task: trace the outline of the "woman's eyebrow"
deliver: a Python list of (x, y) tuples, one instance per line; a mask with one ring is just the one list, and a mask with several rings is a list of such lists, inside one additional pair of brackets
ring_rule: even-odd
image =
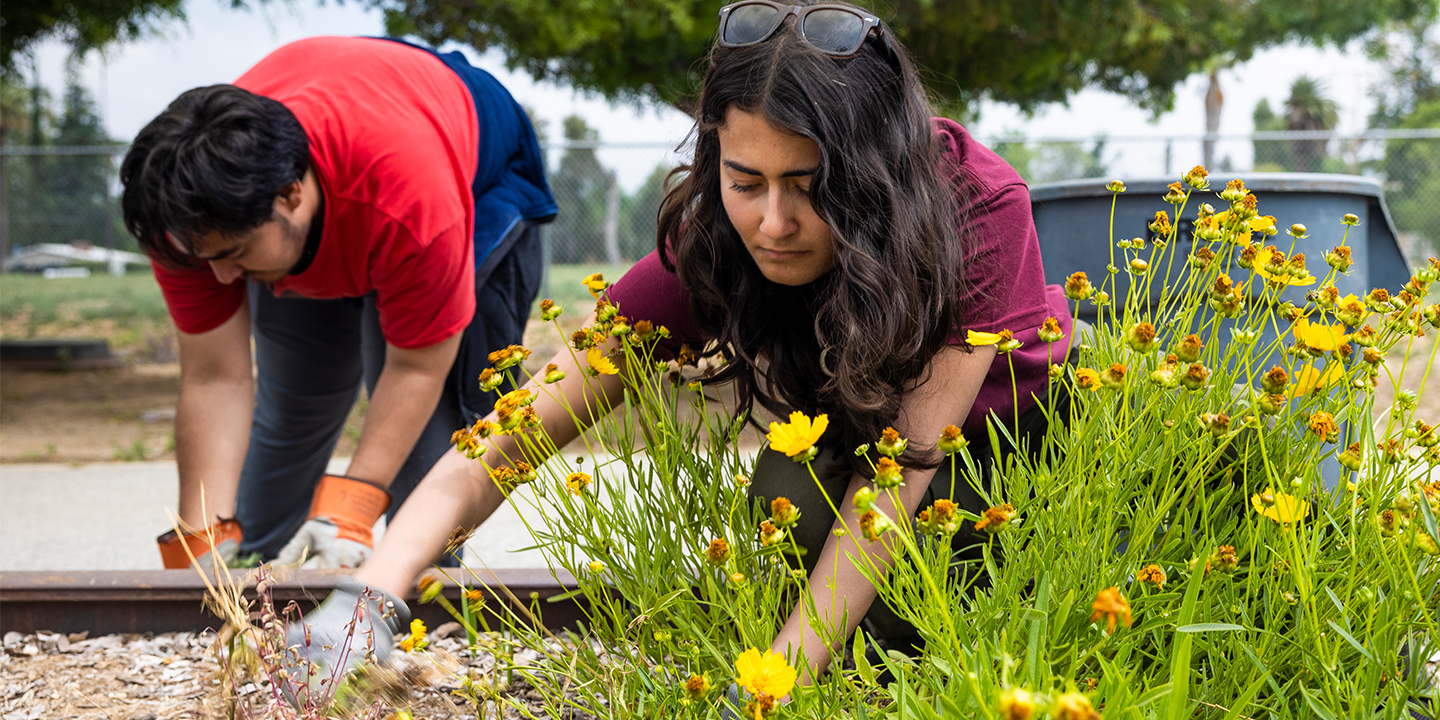
[[(743, 174), (758, 176), (765, 175), (761, 171), (744, 166), (732, 160), (724, 160), (723, 165), (733, 170)], [(781, 174), (781, 178), (810, 176), (815, 174), (816, 168), (809, 169), (800, 169), (787, 171)]]

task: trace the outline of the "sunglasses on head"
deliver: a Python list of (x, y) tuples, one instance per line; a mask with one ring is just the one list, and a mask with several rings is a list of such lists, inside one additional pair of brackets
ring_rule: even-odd
[(881, 30), (883, 24), (877, 16), (847, 5), (823, 4), (804, 6), (786, 5), (768, 0), (743, 0), (723, 7), (719, 13), (718, 43), (721, 47), (736, 48), (758, 44), (770, 38), (790, 16), (795, 16), (801, 38), (826, 55), (843, 58), (855, 55), (869, 35), (878, 35), (888, 42)]

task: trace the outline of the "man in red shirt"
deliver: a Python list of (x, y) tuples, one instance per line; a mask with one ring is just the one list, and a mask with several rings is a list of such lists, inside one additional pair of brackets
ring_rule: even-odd
[[(541, 270), (537, 226), (556, 215), (537, 142), (524, 111), (490, 75), (470, 66), (458, 52), (442, 55), (390, 39), (323, 37), (291, 43), (264, 59), (233, 84), (188, 90), (140, 132), (121, 166), (125, 223), (155, 261), (154, 271), (180, 335), (181, 385), (176, 421), (180, 532), (160, 536), (166, 567), (183, 567), (213, 549), (226, 558), (245, 551), (321, 567), (356, 567), (372, 548), (371, 527), (387, 508), (391, 515), (449, 445), (451, 431), (489, 413), (495, 396), (480, 391), (475, 380), (491, 350), (520, 341)], [(355, 456), (343, 478), (324, 471), (363, 379), (371, 404)]]

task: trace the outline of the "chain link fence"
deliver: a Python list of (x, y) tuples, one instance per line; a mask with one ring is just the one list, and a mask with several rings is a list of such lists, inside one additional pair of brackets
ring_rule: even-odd
[[(1358, 174), (1382, 179), (1387, 203), (1407, 255), (1414, 261), (1440, 251), (1440, 129), (1374, 131), (1346, 137), (1324, 132), (1276, 132), (1237, 136), (1232, 135), (1059, 139), (994, 138), (986, 142), (1009, 161), (1030, 184), (1094, 177), (1130, 179), (1176, 177), (1195, 164), (1204, 164), (1218, 180), (1259, 172), (1316, 172)], [(664, 190), (666, 174), (679, 160), (672, 145), (655, 143), (610, 144), (597, 142), (549, 145), (550, 183), (562, 212), (546, 231), (550, 265), (599, 265), (624, 267), (651, 251), (655, 242), (655, 216)], [(118, 164), (127, 147), (7, 147), (0, 148), (0, 252), (10, 270), (35, 270), (15, 260), (40, 244), (65, 244), (126, 251), (139, 249), (124, 229), (118, 205)]]

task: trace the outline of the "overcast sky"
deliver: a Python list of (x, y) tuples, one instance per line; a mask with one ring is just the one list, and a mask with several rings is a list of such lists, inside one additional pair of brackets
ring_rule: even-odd
[[(276, 47), (313, 34), (376, 35), (382, 32), (381, 14), (354, 4), (317, 6), (305, 0), (248, 11), (234, 11), (214, 0), (192, 0), (188, 5), (189, 23), (173, 25), (165, 36), (113, 48), (104, 59), (92, 52), (80, 68), (81, 81), (95, 92), (108, 131), (116, 137), (130, 138), (179, 93), (192, 87), (232, 81)], [(1015, 132), (1031, 137), (1091, 138), (1102, 134), (1112, 137), (1107, 156), (1116, 173), (1131, 177), (1161, 174), (1164, 143), (1121, 143), (1112, 139), (1128, 136), (1198, 135), (1204, 131), (1203, 99), (1205, 80), (1197, 75), (1179, 88), (1175, 109), (1155, 121), (1123, 97), (1089, 90), (1074, 96), (1067, 106), (1050, 106), (1029, 119), (1009, 105), (986, 104), (971, 131), (984, 139)], [(1361, 131), (1372, 105), (1366, 89), (1382, 75), (1357, 46), (1347, 50), (1290, 45), (1261, 53), (1248, 63), (1221, 73), (1225, 102), (1221, 133), (1238, 134), (1252, 131), (1251, 110), (1262, 97), (1279, 109), (1293, 80), (1302, 74), (1323, 78), (1330, 96), (1341, 105), (1340, 132)], [(581, 95), (566, 87), (532, 82), (528, 75), (506, 71), (498, 52), (480, 57), (463, 47), (472, 63), (495, 74), (517, 98), (548, 121), (551, 137), (559, 136), (561, 118), (577, 112), (608, 142), (678, 144), (690, 128), (690, 121), (676, 110), (665, 108), (639, 111)], [(601, 162), (618, 170), (623, 187), (636, 188), (658, 164), (674, 162), (664, 148), (607, 150), (601, 152)], [(59, 96), (67, 53), (63, 45), (53, 42), (42, 45), (38, 52), (41, 80)], [(1176, 143), (1171, 170), (1179, 172), (1199, 161), (1199, 143)], [(1248, 143), (1221, 146), (1219, 156), (1233, 155), (1242, 167), (1249, 161)]]

